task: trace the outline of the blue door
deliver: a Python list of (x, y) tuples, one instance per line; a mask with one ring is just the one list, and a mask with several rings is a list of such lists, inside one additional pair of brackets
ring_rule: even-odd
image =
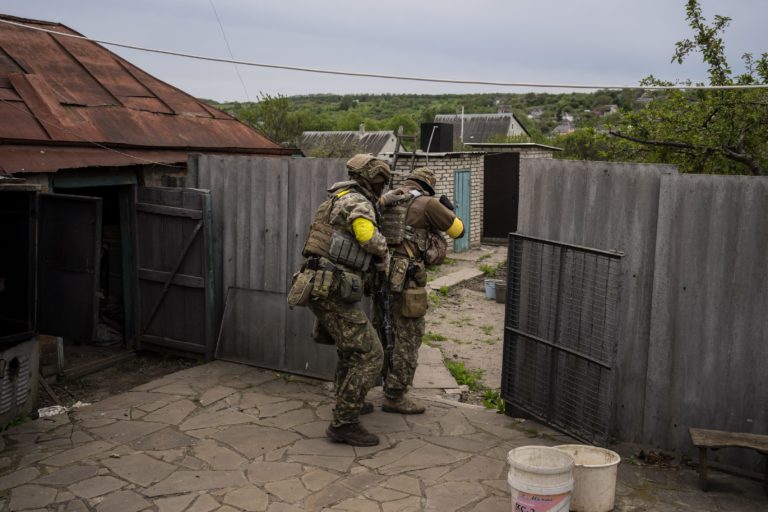
[(469, 249), (470, 241), (471, 209), (471, 173), (468, 171), (457, 171), (454, 175), (454, 199), (456, 208), (455, 213), (463, 222), (465, 230), (464, 236), (460, 239), (454, 240), (454, 252), (461, 252)]

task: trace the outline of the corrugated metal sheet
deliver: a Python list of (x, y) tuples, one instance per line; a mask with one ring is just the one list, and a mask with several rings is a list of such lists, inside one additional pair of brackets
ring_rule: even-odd
[(504, 137), (514, 135), (528, 135), (513, 113), (505, 113), (495, 114), (489, 113), (487, 114), (467, 114), (435, 115), (434, 123), (451, 123), (454, 127), (454, 140), (456, 144), (460, 143), (462, 120), (463, 116), (463, 143), (482, 143), (487, 142), (494, 137)]
[(394, 152), (396, 137), (393, 131), (372, 131), (368, 132), (352, 131), (308, 131), (303, 133), (298, 144), (303, 153), (307, 154), (320, 147), (356, 148), (355, 151), (377, 155), (383, 152)]
[[(86, 154), (101, 165), (126, 165), (124, 155), (98, 148), (105, 155), (97, 156), (79, 147), (73, 152), (57, 149), (62, 145), (80, 146), (94, 143), (119, 148), (122, 152), (130, 154), (126, 149), (157, 152), (169, 151), (173, 154), (152, 159), (162, 162), (179, 161), (177, 152), (202, 151), (288, 155), (292, 153), (232, 117), (153, 77), (96, 43), (0, 24), (0, 115), (4, 122), (0, 123), (0, 147), (11, 145), (58, 146), (46, 150), (45, 157), (19, 163), (20, 158), (11, 151), (3, 150), (0, 166), (8, 172), (48, 172), (74, 167), (72, 157)], [(61, 32), (78, 34), (64, 25), (0, 15), (1, 19), (8, 19)]]

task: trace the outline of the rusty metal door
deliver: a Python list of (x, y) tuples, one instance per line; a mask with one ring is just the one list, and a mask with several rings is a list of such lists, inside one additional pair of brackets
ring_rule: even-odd
[(137, 250), (136, 255), (139, 303), (138, 312), (138, 348), (211, 358), (214, 346), (212, 249), (211, 240), (211, 207), (209, 191), (172, 188), (138, 187), (136, 205)]
[(60, 194), (41, 193), (38, 199), (39, 222), (38, 227), (38, 284), (37, 329), (41, 333), (89, 341), (94, 338), (98, 320), (99, 302), (98, 295), (101, 242), (101, 198)]

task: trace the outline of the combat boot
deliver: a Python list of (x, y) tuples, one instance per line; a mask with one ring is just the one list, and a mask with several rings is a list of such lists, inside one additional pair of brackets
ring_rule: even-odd
[(335, 427), (331, 425), (327, 428), (326, 433), (329, 438), (336, 442), (348, 444), (354, 446), (374, 446), (379, 444), (379, 438), (374, 434), (370, 433), (359, 423), (351, 423)]
[(405, 414), (421, 414), (425, 412), (425, 406), (409, 399), (404, 396), (396, 399), (392, 399), (385, 397), (382, 409), (385, 412)]
[(374, 406), (372, 402), (365, 401), (363, 405), (360, 410), (359, 415), (364, 415), (368, 414), (373, 413), (374, 409)]

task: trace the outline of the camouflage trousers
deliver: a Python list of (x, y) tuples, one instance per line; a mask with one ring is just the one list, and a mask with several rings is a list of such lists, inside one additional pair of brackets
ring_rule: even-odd
[(334, 340), (337, 349), (338, 359), (335, 375), (336, 404), (333, 410), (333, 426), (359, 422), (359, 413), (367, 393), (374, 386), (377, 376), (381, 373), (383, 358), (383, 351), (378, 335), (361, 307), (360, 302), (350, 304), (338, 298), (337, 290), (332, 290), (327, 299), (310, 301), (309, 306), (321, 325)]
[[(399, 399), (412, 384), (418, 362), (418, 353), (425, 330), (425, 320), (423, 316), (418, 318), (404, 318), (401, 313), (402, 305), (402, 294), (392, 292), (390, 300), (393, 321), (396, 338), (391, 360), (391, 365), (385, 360), (384, 367), (384, 394), (391, 399)], [(379, 325), (381, 313), (377, 306), (375, 319), (377, 325)]]

